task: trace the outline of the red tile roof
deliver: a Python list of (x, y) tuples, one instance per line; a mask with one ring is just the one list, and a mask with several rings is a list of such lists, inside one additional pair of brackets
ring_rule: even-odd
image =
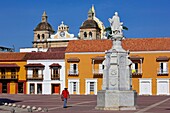
[(3, 64), (5, 63), (1, 64), (0, 63), (0, 67), (7, 68), (8, 67), (12, 67), (19, 68), (19, 66), (15, 63), (9, 63), (11, 64), (7, 63)]
[(29, 63), (31, 64), (26, 64), (25, 67), (45, 67), (43, 64), (39, 63)]
[[(170, 49), (170, 38), (128, 38), (122, 41), (122, 45), (125, 50), (136, 51), (169, 51)], [(107, 50), (111, 49), (112, 45), (112, 41), (110, 40), (74, 40), (70, 41), (66, 50), (67, 53), (72, 52), (105, 52), (103, 51)]]
[(49, 66), (50, 67), (60, 67), (62, 66), (57, 63), (54, 63)]
[(0, 52), (0, 61), (24, 61), (25, 59), (24, 60), (26, 53), (22, 53), (10, 52), (9, 52)]
[(64, 53), (67, 47), (52, 47), (48, 49), (47, 52), (60, 52), (63, 51)]
[(26, 57), (25, 58), (25, 59), (30, 60), (40, 60), (55, 59), (64, 59), (65, 57), (65, 52), (30, 52), (32, 53), (27, 53)]

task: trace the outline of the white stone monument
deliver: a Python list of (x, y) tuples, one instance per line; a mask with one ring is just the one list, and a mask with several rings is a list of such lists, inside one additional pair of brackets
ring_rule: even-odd
[(113, 43), (113, 45), (111, 49), (105, 52), (104, 68), (103, 75), (103, 81), (102, 90), (100, 91), (98, 91), (97, 98), (97, 104), (96, 109), (105, 110), (136, 110), (136, 106), (135, 108), (136, 102), (136, 98), (137, 94), (136, 92), (132, 90), (131, 75), (132, 77), (130, 66), (132, 62), (131, 61), (129, 58), (129, 52), (123, 49), (121, 43), (122, 39), (124, 38), (122, 30), (123, 30), (122, 22), (120, 22), (120, 19), (117, 12), (115, 12), (115, 15), (111, 18), (109, 18), (109, 20), (111, 27), (112, 32), (111, 36)]

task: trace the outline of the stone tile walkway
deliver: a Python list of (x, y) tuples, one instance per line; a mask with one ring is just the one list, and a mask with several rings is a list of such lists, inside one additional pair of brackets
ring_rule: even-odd
[[(136, 105), (137, 110), (133, 111), (110, 111), (96, 110), (95, 108), (96, 104), (97, 96), (93, 95), (71, 95), (71, 97), (68, 101), (68, 108), (63, 108), (63, 100), (62, 102), (59, 95), (18, 95), (0, 94), (0, 101), (4, 103), (9, 103), (19, 105), (23, 105), (33, 107), (33, 106), (37, 108), (32, 112), (38, 113), (47, 112), (48, 109), (48, 113), (114, 113), (112, 112), (117, 113), (170, 113), (170, 97), (168, 96), (138, 96), (137, 99), (137, 107)], [(0, 105), (0, 113), (11, 113), (11, 109), (13, 108), (15, 109), (15, 113), (29, 113), (27, 109), (25, 108), (26, 109), (15, 107), (11, 107), (3, 105)], [(42, 111), (37, 111), (38, 106), (42, 108)]]

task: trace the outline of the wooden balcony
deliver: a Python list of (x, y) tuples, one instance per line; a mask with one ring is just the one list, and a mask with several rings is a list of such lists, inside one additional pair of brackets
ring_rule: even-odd
[(18, 79), (18, 75), (16, 74), (0, 74), (0, 79), (11, 79), (15, 80)]
[(96, 69), (94, 70), (93, 71), (93, 75), (103, 75), (103, 70)]
[(164, 76), (169, 75), (168, 69), (163, 70), (165, 69), (157, 69), (157, 75), (166, 75)]
[(60, 75), (58, 74), (55, 74), (51, 75), (51, 80), (60, 80)]
[(132, 76), (141, 76), (142, 74), (142, 70), (140, 69), (132, 69)]
[(35, 75), (31, 74), (28, 74), (27, 76), (27, 80), (43, 80), (43, 74), (33, 74)]
[(72, 75), (75, 76), (73, 75), (77, 76), (79, 73), (79, 71), (78, 70), (68, 70), (68, 75)]

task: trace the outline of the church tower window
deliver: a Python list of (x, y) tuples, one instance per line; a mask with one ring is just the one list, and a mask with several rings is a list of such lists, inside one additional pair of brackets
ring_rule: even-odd
[(89, 37), (92, 38), (92, 32), (89, 32)]
[(42, 39), (46, 38), (45, 37), (44, 33), (43, 35), (42, 33)]
[(38, 33), (37, 37), (39, 41), (40, 38), (40, 35)]
[(88, 33), (84, 32), (84, 38), (87, 38), (87, 34)]

